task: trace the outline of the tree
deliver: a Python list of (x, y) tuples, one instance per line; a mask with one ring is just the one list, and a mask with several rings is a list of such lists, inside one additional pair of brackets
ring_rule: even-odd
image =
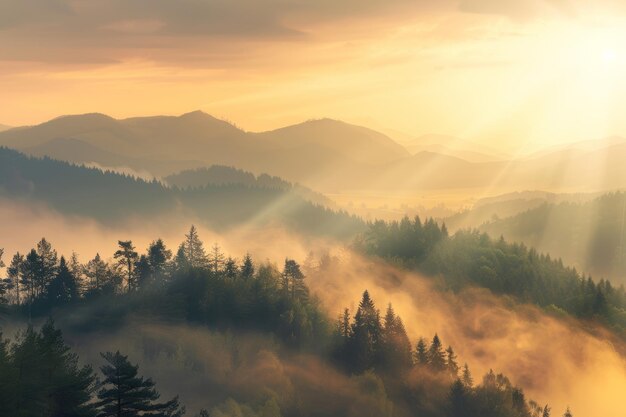
[(466, 387), (461, 380), (457, 379), (451, 386), (448, 398), (449, 404), (447, 412), (449, 417), (468, 417), (472, 415), (470, 408), (469, 396)]
[(426, 341), (423, 337), (420, 337), (416, 345), (415, 358), (415, 360), (416, 364), (421, 365), (426, 365), (428, 362), (428, 357)]
[(7, 273), (8, 277), (11, 282), (11, 286), (13, 290), (14, 295), (13, 299), (16, 305), (21, 305), (21, 283), (23, 275), (24, 263), (25, 261), (24, 256), (17, 252), (13, 257), (11, 263), (7, 269)]
[(449, 372), (456, 378), (458, 374), (459, 367), (457, 362), (456, 360), (457, 358), (452, 347), (450, 346), (449, 346), (446, 351), (446, 366)]
[(182, 245), (184, 255), (189, 266), (193, 268), (201, 268), (207, 266), (207, 257), (203, 246), (203, 242), (200, 240), (196, 229), (194, 225), (192, 225), (188, 234), (185, 235), (185, 240)]
[(100, 369), (104, 377), (102, 387), (98, 393), (99, 400), (96, 404), (100, 411), (97, 417), (137, 417), (141, 416), (162, 417), (178, 417), (184, 415), (184, 408), (179, 407), (178, 396), (164, 403), (155, 402), (161, 397), (155, 388), (155, 384), (151, 379), (138, 376), (138, 366), (130, 363), (127, 358), (118, 351), (114, 353), (110, 352), (100, 354), (106, 362)]
[(167, 249), (162, 239), (158, 239), (150, 244), (148, 250), (147, 260), (150, 270), (153, 279), (157, 277), (163, 278), (166, 270), (167, 263), (171, 259), (172, 255), (171, 251)]
[(390, 372), (396, 372), (407, 369), (412, 365), (411, 350), (410, 342), (406, 333), (404, 326), (400, 317), (395, 315), (392, 305), (389, 303), (383, 323), (380, 351), (380, 355), (383, 362), (383, 366)]
[(569, 407), (567, 407), (566, 411), (563, 416), (564, 417), (573, 417), (572, 413), (571, 412)]
[(439, 338), (436, 333), (432, 341), (428, 351), (428, 363), (431, 368), (436, 371), (442, 371), (446, 369), (446, 361), (444, 352)]
[(239, 270), (236, 260), (231, 257), (228, 257), (225, 263), (225, 265), (224, 272), (226, 277), (230, 279), (234, 279), (238, 276)]
[(286, 258), (282, 275), (283, 279), (282, 288), (285, 294), (289, 295), (292, 300), (300, 299), (305, 299), (308, 295), (307, 289), (304, 283), (305, 275), (301, 272), (300, 265), (294, 260)]
[(40, 269), (40, 263), (39, 256), (36, 250), (32, 249), (27, 255), (23, 264), (22, 277), (22, 285), (27, 292), (27, 297), (29, 305), (30, 306), (37, 296), (37, 287), (36, 282)]
[(127, 292), (129, 292), (137, 288), (137, 283), (134, 274), (134, 266), (138, 258), (138, 254), (135, 250), (135, 248), (130, 240), (128, 241), (118, 241), (119, 249), (114, 253), (114, 258), (118, 260), (118, 265), (126, 270)]
[(255, 270), (253, 262), (251, 257), (249, 253), (245, 253), (247, 254), (244, 257), (243, 262), (241, 268), (241, 275), (243, 279), (247, 280), (251, 279), (254, 275)]
[(56, 250), (53, 250), (51, 244), (43, 237), (37, 245), (37, 252), (39, 259), (39, 266), (36, 277), (36, 284), (38, 287), (38, 295), (42, 294), (45, 292), (48, 285), (55, 275), (57, 270), (58, 258)]
[(381, 334), (381, 328), (379, 311), (375, 307), (373, 300), (371, 299), (367, 289), (363, 294), (362, 298), (354, 318), (351, 337), (348, 343), (348, 358), (350, 358), (352, 371), (361, 372), (373, 366), (378, 353)]
[(78, 366), (78, 358), (65, 344), (60, 330), (56, 329), (52, 321), (48, 320), (37, 333), (30, 325), (12, 347), (10, 353), (10, 358), (14, 369), (19, 371), (14, 374), (13, 398), (11, 404), (12, 412), (6, 415), (17, 416), (50, 416), (87, 417), (95, 415), (95, 410), (91, 401), (95, 386), (95, 377), (90, 366)]
[(76, 279), (71, 272), (68, 267), (64, 257), (61, 257), (59, 268), (57, 273), (48, 286), (47, 295), (49, 301), (53, 304), (65, 304), (77, 300), (79, 296), (78, 285)]
[(88, 280), (88, 293), (95, 294), (101, 292), (104, 288), (107, 283), (107, 265), (102, 259), (98, 252), (95, 257), (86, 264), (85, 270), (85, 274)]
[(473, 386), (473, 379), (469, 368), (467, 363), (465, 363), (463, 368), (462, 375), (462, 381), (464, 385), (468, 388), (472, 388)]
[(209, 264), (213, 273), (218, 274), (220, 273), (225, 262), (225, 258), (223, 253), (222, 253), (219, 244), (215, 243), (212, 248), (211, 255), (209, 260)]

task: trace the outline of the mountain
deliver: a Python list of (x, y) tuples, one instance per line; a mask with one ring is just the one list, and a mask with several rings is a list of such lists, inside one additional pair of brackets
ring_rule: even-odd
[[(191, 169), (214, 164), (233, 166), (255, 172), (264, 172), (307, 184), (333, 184), (338, 172), (357, 176), (375, 165), (409, 156), (408, 152), (384, 135), (369, 129), (329, 119), (310, 121), (270, 132), (250, 133), (202, 112), (191, 112), (178, 117), (169, 116), (143, 117), (117, 120), (102, 114), (90, 114), (60, 117), (36, 126), (20, 128), (0, 133), (0, 145), (37, 155), (50, 151), (55, 156), (78, 163), (98, 162), (104, 165), (110, 163), (148, 172), (156, 176), (165, 176), (182, 169)], [(79, 151), (55, 150), (58, 144), (79, 148)]]
[(622, 187), (626, 182), (626, 143), (617, 138), (607, 139), (602, 147), (597, 143), (557, 149), (544, 154), (506, 159), (472, 143), (438, 135), (427, 135), (414, 140), (423, 149), (413, 154), (387, 136), (370, 129), (330, 119), (313, 120), (271, 131), (256, 133), (246, 132), (231, 124), (202, 112), (193, 112), (178, 116), (141, 117), (117, 120), (102, 114), (90, 114), (60, 117), (36, 126), (16, 128), (0, 133), (0, 144), (36, 156), (46, 155), (76, 163), (115, 169), (122, 172), (139, 172), (145, 177), (164, 177), (180, 171), (216, 165), (230, 166), (257, 174), (265, 173), (327, 193), (383, 191), (414, 193), (421, 190), (461, 190), (472, 193), (477, 189), (496, 189), (503, 193), (523, 189), (563, 190), (581, 192), (608, 190)]
[(309, 234), (339, 237), (350, 237), (364, 226), (362, 221), (343, 212), (336, 212), (308, 201), (294, 190), (254, 186), (243, 184), (208, 184), (202, 187), (190, 189), (170, 188), (155, 180), (147, 181), (130, 176), (71, 164), (47, 158), (34, 158), (6, 148), (0, 148), (0, 197), (30, 203), (41, 203), (65, 215), (75, 215), (94, 219), (102, 223), (122, 225), (129, 219), (144, 219), (167, 215), (169, 219), (187, 221), (194, 218), (218, 231), (238, 226), (277, 225)]

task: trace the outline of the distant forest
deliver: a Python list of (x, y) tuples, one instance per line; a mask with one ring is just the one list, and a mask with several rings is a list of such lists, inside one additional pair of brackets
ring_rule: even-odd
[(626, 284), (626, 193), (618, 192), (604, 195), (585, 203), (544, 204), (511, 217), (496, 219), (481, 225), (480, 229), (495, 237), (502, 235), (509, 240), (523, 242), (528, 245), (562, 258), (566, 262), (596, 276), (609, 278)]
[(442, 277), (446, 287), (455, 290), (471, 285), (489, 289), (495, 293), (512, 295), (523, 302), (533, 303), (555, 314), (570, 314), (579, 318), (594, 319), (608, 326), (622, 337), (626, 337), (626, 291), (623, 285), (616, 287), (607, 280), (594, 281), (591, 277), (580, 274), (576, 269), (564, 265), (561, 259), (554, 259), (522, 244), (506, 242), (503, 238), (493, 239), (486, 234), (478, 231), (460, 231), (449, 237), (445, 224), (440, 225), (431, 219), (423, 222), (417, 217), (413, 220), (406, 218), (398, 222), (377, 221), (369, 224), (369, 230), (357, 239), (355, 245), (358, 250), (370, 255), (375, 255), (402, 266), (420, 271), (430, 276)]
[(207, 184), (201, 187), (181, 189), (168, 187), (156, 180), (149, 181), (117, 173), (79, 166), (47, 158), (32, 158), (6, 148), (0, 148), (0, 196), (29, 201), (39, 201), (64, 214), (87, 216), (105, 223), (121, 222), (137, 216), (144, 217), (182, 213), (199, 219), (214, 229), (223, 229), (244, 224), (278, 224), (294, 230), (310, 234), (343, 238), (352, 237), (366, 226), (361, 220), (343, 211), (335, 211), (309, 201), (291, 189), (263, 187), (247, 184)]
[[(98, 255), (83, 265), (73, 256), (60, 256), (44, 238), (29, 253), (12, 255), (0, 291), (5, 320), (16, 323), (53, 317), (74, 335), (97, 332), (111, 338), (117, 329), (134, 320), (187, 323), (227, 333), (253, 331), (274, 335), (278, 344), (273, 349), (284, 360), (294, 360), (294, 365), (285, 368), (290, 384), (270, 391), (259, 383), (241, 391), (228, 389), (229, 373), (225, 374), (221, 392), (205, 392), (202, 407), (188, 411), (196, 416), (249, 416), (253, 417), (310, 416), (538, 417), (551, 416), (550, 408), (527, 399), (522, 389), (513, 385), (505, 376), (490, 371), (479, 381), (475, 381), (468, 366), (461, 363), (452, 347), (446, 347), (437, 335), (410, 342), (401, 319), (389, 304), (383, 316), (366, 290), (353, 316), (347, 308), (339, 320), (330, 320), (306, 285), (306, 276), (296, 260), (286, 259), (281, 270), (271, 263), (257, 263), (247, 254), (239, 261), (222, 253), (217, 245), (207, 252), (193, 226), (175, 252), (158, 238), (141, 254), (130, 241), (121, 241), (110, 263)], [(13, 339), (0, 342), (0, 416), (181, 416), (185, 411), (182, 398), (161, 399), (154, 380), (142, 376), (134, 359), (121, 352), (102, 352), (99, 374), (90, 366), (81, 365), (54, 322), (50, 319), (38, 330), (30, 324)], [(180, 361), (179, 352), (184, 348), (154, 339), (143, 344), (145, 353), (166, 361)], [(250, 365), (243, 351), (236, 347), (230, 349), (233, 373)], [(182, 359), (180, 366), (189, 367), (189, 377), (204, 371), (192, 363)], [(312, 374), (301, 367), (312, 360), (318, 361)], [(294, 355), (306, 355), (299, 363)]]
[(250, 172), (232, 167), (220, 165), (213, 165), (209, 167), (190, 170), (186, 170), (168, 176), (163, 179), (167, 184), (175, 186), (179, 188), (202, 188), (208, 185), (234, 185), (238, 184), (250, 187), (275, 189), (289, 191), (311, 202), (329, 207), (334, 205), (332, 201), (323, 195), (299, 184), (293, 184), (279, 177), (266, 174), (261, 174), (257, 176)]

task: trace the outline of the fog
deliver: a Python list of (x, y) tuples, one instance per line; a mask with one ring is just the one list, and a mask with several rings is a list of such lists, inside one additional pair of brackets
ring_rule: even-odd
[[(626, 363), (621, 353), (626, 347), (607, 331), (575, 320), (550, 315), (534, 307), (520, 304), (509, 298), (495, 296), (484, 290), (470, 289), (455, 294), (437, 289), (438, 282), (353, 253), (347, 248), (331, 242), (298, 237), (279, 228), (258, 229), (242, 227), (224, 235), (198, 228), (207, 249), (216, 241), (226, 254), (238, 257), (249, 251), (257, 262), (268, 260), (280, 265), (286, 257), (296, 258), (305, 268), (308, 285), (331, 317), (336, 317), (347, 306), (353, 314), (364, 289), (369, 290), (378, 308), (384, 311), (390, 301), (403, 320), (413, 345), (419, 336), (430, 338), (437, 332), (445, 345), (453, 345), (461, 363), (468, 362), (477, 382), (489, 368), (505, 374), (541, 404), (550, 403), (556, 416), (569, 405), (577, 416), (596, 417), (617, 416), (623, 413), (623, 394), (626, 390)], [(289, 404), (296, 387), (306, 387), (309, 397), (297, 399), (316, 403), (319, 398), (329, 398), (329, 402), (365, 404), (364, 408), (355, 408), (351, 413), (357, 415), (365, 410), (384, 410), (387, 405), (383, 392), (365, 393), (362, 380), (345, 377), (312, 357), (285, 355), (271, 338), (263, 335), (218, 333), (207, 329), (159, 323), (133, 322), (114, 334), (67, 335), (85, 362), (101, 364), (97, 352), (119, 349), (141, 364), (145, 374), (154, 377), (165, 396), (181, 393), (181, 399), (193, 412), (200, 407), (244, 408), (239, 402), (252, 404), (254, 415), (270, 415), (276, 404)], [(156, 220), (129, 219), (123, 227), (106, 228), (90, 220), (64, 217), (43, 207), (3, 201), (0, 205), (1, 230), (0, 247), (5, 247), (5, 262), (18, 250), (25, 253), (44, 235), (61, 254), (69, 255), (75, 249), (84, 263), (99, 251), (105, 259), (111, 257), (119, 239), (131, 239), (142, 252), (154, 238), (162, 237), (170, 249), (176, 249), (194, 219)], [(237, 393), (236, 403), (227, 402), (232, 393)]]

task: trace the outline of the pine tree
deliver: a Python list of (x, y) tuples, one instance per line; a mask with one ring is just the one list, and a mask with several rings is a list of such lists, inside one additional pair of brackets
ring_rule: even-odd
[(351, 335), (350, 318), (350, 313), (348, 308), (345, 308), (343, 313), (341, 317), (340, 318), (340, 322), (339, 327), (340, 333), (344, 340), (348, 340)]
[(406, 333), (404, 326), (400, 317), (395, 315), (392, 305), (389, 304), (384, 320), (381, 343), (380, 355), (383, 362), (383, 366), (390, 372), (396, 372), (408, 369), (412, 365), (411, 350), (410, 342)]
[(253, 262), (251, 257), (249, 253), (245, 253), (247, 254), (244, 257), (243, 262), (241, 268), (241, 275), (243, 279), (247, 280), (251, 279), (254, 275), (255, 270)]
[(442, 345), (439, 338), (436, 333), (432, 341), (428, 351), (428, 363), (431, 368), (436, 371), (442, 371), (446, 369), (446, 363), (445, 354), (443, 350)]
[(467, 363), (465, 363), (463, 368), (462, 375), (462, 381), (464, 385), (468, 388), (472, 388), (473, 386), (473, 378)]
[(225, 262), (225, 258), (223, 253), (222, 253), (219, 244), (215, 243), (212, 248), (211, 255), (209, 261), (210, 267), (214, 274), (218, 275), (221, 272)]
[(57, 252), (53, 250), (51, 244), (43, 237), (37, 245), (37, 251), (39, 262), (39, 266), (35, 280), (35, 284), (38, 288), (37, 291), (39, 296), (44, 293), (48, 285), (55, 275), (57, 270), (57, 265), (58, 261)]
[(226, 278), (233, 279), (237, 277), (239, 273), (239, 269), (236, 260), (229, 256), (225, 263), (224, 273), (225, 273)]
[(11, 263), (7, 269), (7, 273), (8, 277), (11, 282), (11, 286), (14, 294), (13, 299), (15, 304), (20, 305), (22, 300), (21, 289), (24, 266), (25, 261), (24, 256), (17, 252), (13, 257)]
[(283, 279), (282, 288), (285, 294), (289, 296), (293, 300), (299, 299), (300, 300), (305, 299), (308, 295), (308, 291), (304, 283), (305, 275), (301, 272), (300, 265), (294, 260), (290, 259), (286, 259), (282, 275)]
[(88, 293), (92, 294), (96, 294), (101, 292), (104, 288), (107, 283), (107, 265), (102, 259), (98, 252), (95, 257), (87, 263), (86, 267), (84, 272), (88, 280)]
[(450, 346), (449, 346), (446, 351), (446, 366), (448, 370), (451, 374), (453, 376), (456, 378), (458, 374), (459, 368), (458, 364), (456, 360), (457, 358), (452, 347)]
[(428, 355), (426, 341), (423, 337), (420, 337), (416, 345), (415, 358), (415, 363), (419, 365), (426, 365), (428, 362)]
[(171, 251), (167, 249), (162, 239), (158, 239), (149, 245), (147, 259), (152, 279), (163, 278), (165, 274), (167, 265), (172, 256)]
[(78, 285), (75, 278), (72, 274), (67, 265), (64, 257), (61, 257), (60, 264), (56, 276), (53, 278), (48, 287), (47, 294), (48, 299), (53, 305), (64, 304), (77, 300), (79, 298)]
[(178, 417), (184, 415), (184, 409), (179, 406), (178, 397), (163, 403), (155, 402), (161, 397), (155, 388), (155, 384), (151, 379), (138, 376), (138, 366), (130, 363), (127, 357), (118, 352), (114, 353), (108, 352), (101, 355), (107, 362), (100, 368), (104, 377), (103, 386), (98, 393), (98, 400), (97, 405), (100, 410), (98, 417), (130, 417), (149, 416)]
[(32, 249), (27, 255), (23, 264), (22, 277), (22, 286), (26, 292), (26, 298), (30, 307), (37, 296), (37, 287), (36, 280), (40, 273), (40, 259), (35, 249)]
[(190, 266), (189, 262), (186, 256), (185, 251), (184, 242), (180, 244), (175, 256), (174, 257), (174, 266), (176, 271), (179, 272), (187, 270)]
[(572, 413), (571, 412), (569, 407), (567, 407), (566, 411), (563, 416), (564, 417), (573, 417)]
[(380, 315), (374, 304), (367, 290), (364, 293), (354, 318), (351, 337), (348, 343), (348, 358), (350, 358), (352, 370), (356, 372), (361, 372), (374, 366), (374, 362), (378, 354), (380, 345), (381, 333)]
[(137, 284), (134, 273), (134, 266), (138, 258), (138, 254), (135, 250), (135, 248), (130, 240), (128, 241), (118, 241), (119, 249), (114, 253), (114, 258), (118, 260), (118, 265), (126, 270), (126, 284), (127, 292), (137, 289)]
[(96, 381), (91, 366), (79, 367), (77, 354), (71, 352), (69, 347), (64, 343), (61, 331), (56, 329), (52, 320), (49, 320), (42, 326), (38, 340), (40, 355), (39, 367), (38, 371), (44, 380), (43, 389), (40, 393), (44, 398), (46, 404), (41, 415), (58, 416), (90, 416), (94, 415), (95, 410), (90, 398), (96, 387)]
[(190, 267), (195, 268), (201, 268), (207, 266), (207, 256), (204, 249), (203, 244), (198, 235), (197, 230), (194, 225), (192, 225), (188, 234), (185, 235), (185, 240), (182, 245), (185, 257)]
[(448, 398), (449, 404), (447, 415), (450, 417), (466, 417), (472, 416), (470, 409), (470, 404), (469, 397), (466, 386), (462, 382), (461, 380), (457, 379), (451, 386)]

